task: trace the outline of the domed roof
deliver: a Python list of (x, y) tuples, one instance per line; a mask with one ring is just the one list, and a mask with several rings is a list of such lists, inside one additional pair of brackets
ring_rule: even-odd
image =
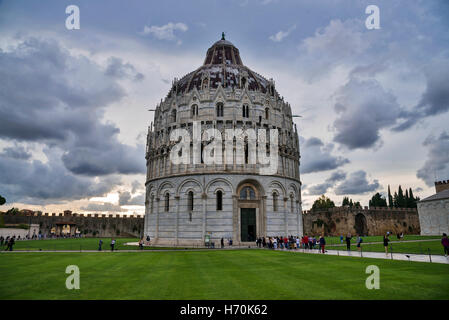
[(258, 90), (265, 93), (269, 90), (273, 95), (275, 91), (273, 86), (271, 90), (272, 83), (262, 76), (243, 65), (238, 49), (229, 41), (225, 40), (223, 35), (222, 39), (216, 42), (207, 50), (206, 57), (202, 66), (180, 79), (176, 84), (176, 93), (186, 93), (196, 88), (199, 90), (206, 85), (207, 87), (216, 88), (220, 85), (225, 88), (244, 88), (247, 84), (248, 90), (254, 91)]

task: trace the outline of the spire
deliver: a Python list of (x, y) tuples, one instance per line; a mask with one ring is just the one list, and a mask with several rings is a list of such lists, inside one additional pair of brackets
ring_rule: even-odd
[(222, 32), (222, 36), (221, 40), (225, 40), (225, 34), (226, 33)]

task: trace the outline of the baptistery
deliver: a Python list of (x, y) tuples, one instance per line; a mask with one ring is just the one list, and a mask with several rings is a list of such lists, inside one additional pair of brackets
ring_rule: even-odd
[(223, 37), (207, 50), (203, 65), (187, 75), (173, 80), (171, 89), (155, 108), (153, 121), (148, 128), (146, 152), (146, 165), (145, 236), (149, 236), (152, 244), (171, 245), (204, 245), (207, 241), (219, 243), (222, 238), (227, 242), (232, 239), (234, 245), (253, 244), (256, 238), (275, 236), (302, 236), (303, 231), (301, 206), (300, 153), (297, 129), (292, 120), (291, 106), (279, 95), (273, 79), (268, 79), (244, 65), (237, 47)]

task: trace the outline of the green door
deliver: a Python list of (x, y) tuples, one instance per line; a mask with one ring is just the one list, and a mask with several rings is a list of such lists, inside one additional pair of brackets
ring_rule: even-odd
[(241, 208), (241, 241), (247, 242), (245, 241), (251, 242), (256, 240), (256, 209), (254, 208)]

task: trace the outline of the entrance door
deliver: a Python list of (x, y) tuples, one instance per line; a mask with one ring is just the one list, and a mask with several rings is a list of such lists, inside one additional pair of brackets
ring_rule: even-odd
[(367, 231), (367, 224), (365, 216), (362, 214), (360, 213), (356, 215), (355, 220), (355, 227), (357, 235), (366, 236), (368, 232)]
[(255, 241), (256, 239), (256, 209), (254, 208), (241, 208), (241, 241), (246, 242), (246, 241), (251, 242)]

